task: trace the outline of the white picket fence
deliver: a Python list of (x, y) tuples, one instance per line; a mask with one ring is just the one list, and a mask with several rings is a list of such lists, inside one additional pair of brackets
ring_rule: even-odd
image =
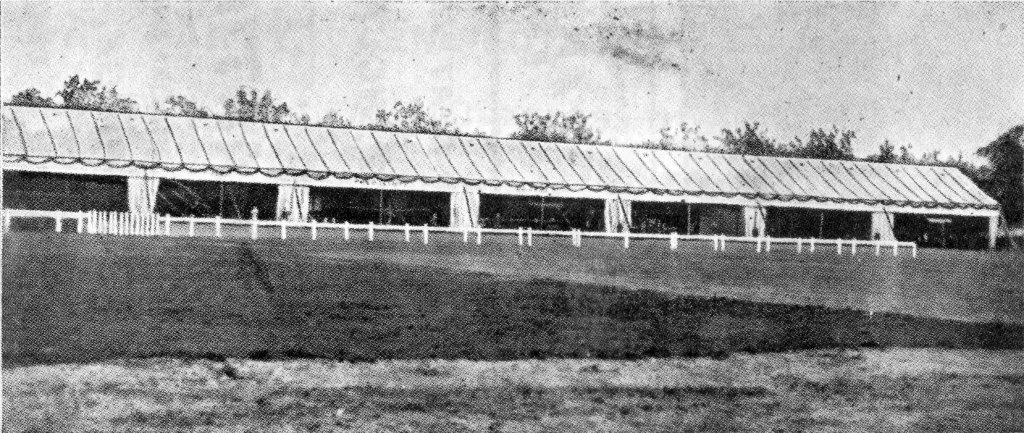
[(901, 249), (909, 249), (912, 257), (917, 257), (917, 246), (915, 242), (801, 238), (743, 237), (720, 235), (701, 235), (621, 233), (594, 232), (578, 230), (562, 231), (534, 230), (530, 228), (504, 229), (473, 227), (463, 228), (401, 225), (391, 225), (317, 222), (273, 221), (250, 219), (205, 218), (103, 211), (75, 212), (4, 209), (3, 214), (4, 232), (10, 229), (12, 219), (54, 219), (56, 232), (63, 232), (65, 221), (74, 220), (77, 233), (150, 236), (181, 236), (173, 227), (186, 227), (185, 236), (196, 237), (200, 227), (212, 228), (213, 237), (223, 237), (227, 227), (244, 227), (253, 240), (261, 236), (261, 228), (272, 227), (282, 240), (288, 238), (289, 229), (307, 229), (310, 239), (315, 240), (328, 230), (349, 240), (358, 232), (364, 232), (367, 241), (374, 241), (377, 232), (401, 232), (405, 242), (412, 242), (415, 237), (424, 244), (429, 244), (431, 234), (444, 233), (461, 234), (462, 242), (482, 245), (485, 235), (515, 236), (519, 246), (533, 246), (535, 237), (568, 237), (574, 247), (582, 247), (584, 238), (620, 239), (623, 248), (628, 249), (633, 240), (665, 240), (669, 249), (676, 250), (681, 242), (708, 242), (715, 251), (727, 251), (727, 244), (753, 244), (757, 253), (771, 253), (773, 246), (786, 245), (794, 246), (797, 254), (807, 252), (812, 253), (834, 249), (837, 255), (849, 254), (856, 255), (859, 250), (873, 250), (876, 257), (891, 250), (892, 256), (898, 256)]

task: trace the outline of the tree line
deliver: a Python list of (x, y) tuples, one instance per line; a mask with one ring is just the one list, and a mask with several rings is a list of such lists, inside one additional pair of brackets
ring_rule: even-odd
[[(701, 132), (699, 126), (684, 123), (659, 130), (659, 138), (632, 145), (640, 147), (752, 155), (843, 160), (862, 160), (887, 163), (948, 166), (958, 168), (1001, 203), (1007, 220), (1018, 225), (1024, 217), (1024, 124), (1013, 127), (976, 152), (989, 163), (978, 165), (965, 160), (962, 155), (944, 157), (937, 151), (915, 155), (911, 146), (905, 145), (898, 148), (887, 140), (879, 145), (877, 152), (864, 158), (854, 157), (852, 146), (857, 133), (836, 127), (811, 129), (806, 136), (784, 141), (771, 137), (758, 122), (746, 122), (735, 129), (721, 129), (719, 136), (709, 137)], [(183, 95), (175, 95), (153, 104), (153, 112), (170, 115), (392, 131), (473, 136), (485, 136), (479, 131), (468, 132), (461, 130), (448, 112), (433, 113), (420, 101), (407, 102), (399, 101), (389, 107), (377, 110), (374, 123), (356, 124), (336, 109), (315, 121), (310, 116), (295, 111), (285, 102), (277, 100), (269, 89), (263, 92), (242, 86), (224, 101), (222, 114), (215, 114)], [(25, 89), (13, 95), (8, 104), (12, 105), (71, 108), (119, 112), (140, 112), (138, 102), (119, 93), (116, 86), (102, 86), (100, 82), (73, 75), (54, 95), (59, 101), (35, 88)], [(558, 111), (554, 113), (523, 112), (512, 116), (517, 128), (508, 138), (527, 140), (609, 145), (613, 143), (601, 137), (589, 114)]]

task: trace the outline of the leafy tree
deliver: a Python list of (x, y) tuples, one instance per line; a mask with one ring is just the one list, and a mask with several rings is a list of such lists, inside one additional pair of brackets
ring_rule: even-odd
[(895, 151), (895, 146), (887, 139), (879, 146), (879, 150), (877, 154), (868, 156), (866, 159), (868, 161), (886, 163), (891, 163), (896, 162), (897, 158)]
[(609, 144), (609, 142), (601, 140), (598, 132), (589, 125), (590, 115), (578, 112), (566, 114), (559, 111), (553, 114), (523, 113), (515, 115), (514, 119), (518, 129), (509, 138), (525, 140), (574, 143), (601, 144)]
[(321, 126), (336, 127), (343, 127), (348, 128), (353, 127), (353, 123), (348, 119), (343, 116), (336, 110), (330, 112), (323, 116), (322, 120), (317, 124)]
[(271, 92), (267, 89), (260, 98), (258, 90), (248, 89), (243, 86), (237, 90), (234, 98), (227, 99), (224, 104), (225, 117), (243, 120), (280, 123), (292, 120), (291, 112), (286, 102), (276, 104)]
[(783, 153), (781, 146), (773, 139), (767, 136), (763, 130), (759, 130), (759, 123), (744, 122), (744, 126), (733, 131), (728, 129), (722, 129), (722, 136), (717, 138), (722, 143), (723, 149), (726, 153), (730, 153), (763, 156), (773, 156)]
[(34, 88), (30, 88), (21, 91), (12, 96), (9, 102), (12, 105), (44, 107), (52, 107), (56, 105), (53, 99), (49, 97), (43, 97), (38, 89)]
[(100, 87), (100, 80), (80, 79), (78, 75), (74, 75), (64, 82), (64, 88), (56, 93), (62, 100), (62, 106), (68, 108), (126, 112), (136, 112), (137, 102), (130, 98), (121, 97), (116, 87)]
[(1020, 224), (1024, 218), (1024, 124), (1013, 127), (1002, 134), (996, 139), (978, 150), (977, 154), (985, 158), (990, 162), (992, 169), (992, 175), (987, 189), (1001, 205), (1007, 221), (1013, 224)]
[(367, 125), (368, 128), (393, 131), (443, 134), (460, 134), (459, 129), (447, 118), (451, 116), (446, 113), (436, 117), (427, 112), (422, 101), (407, 104), (397, 100), (391, 110), (379, 109), (376, 115), (377, 122), (373, 125)]
[(671, 150), (710, 150), (710, 141), (706, 136), (700, 133), (700, 127), (690, 125), (686, 122), (682, 122), (678, 127), (666, 127), (659, 130), (660, 139), (656, 142), (648, 141), (640, 146), (644, 147)]
[(181, 95), (168, 97), (163, 104), (157, 103), (155, 108), (158, 113), (164, 114), (194, 117), (209, 117), (209, 112), (205, 109), (200, 107), (193, 101)]
[[(790, 145), (789, 153), (793, 156), (807, 158), (849, 160), (854, 159), (852, 148), (852, 141), (855, 136), (855, 131), (841, 131), (835, 125), (830, 132), (820, 128), (811, 131), (806, 142), (797, 137)], [(777, 151), (777, 153), (784, 153), (784, 151)]]

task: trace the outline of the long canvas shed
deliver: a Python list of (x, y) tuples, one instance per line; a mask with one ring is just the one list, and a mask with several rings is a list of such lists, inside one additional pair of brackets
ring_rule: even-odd
[[(5, 106), (2, 111), (5, 207), (76, 207), (119, 206), (134, 212), (245, 214), (253, 207), (262, 218), (365, 218), (455, 226), (531, 226), (616, 231), (665, 231), (785, 236), (839, 237), (951, 242), (951, 246), (993, 242), (1000, 207), (956, 168), (843, 161), (769, 157), (474, 137), (405, 133), (202, 118), (31, 107)], [(53, 198), (63, 187), (70, 193), (96, 190), (119, 196), (99, 203)]]

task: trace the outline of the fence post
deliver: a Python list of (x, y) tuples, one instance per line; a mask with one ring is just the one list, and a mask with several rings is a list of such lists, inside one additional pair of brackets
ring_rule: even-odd
[(856, 255), (857, 243), (858, 242), (854, 239), (855, 240), (851, 240), (851, 255)]
[(523, 245), (523, 229), (522, 227), (518, 227), (517, 230), (517, 234), (519, 247)]
[(189, 237), (194, 237), (195, 235), (195, 217), (194, 215), (190, 215), (189, 219), (188, 228)]
[(256, 215), (253, 215), (253, 217), (251, 220), (251, 232), (250, 234), (252, 239), (254, 240), (258, 238), (258, 224), (257, 220)]
[(282, 240), (287, 238), (287, 227), (286, 220), (280, 220), (281, 236)]
[(678, 236), (676, 232), (671, 232), (670, 235), (670, 250), (676, 250), (678, 247), (678, 240), (677, 236)]
[(171, 225), (171, 217), (169, 214), (165, 214), (165, 227), (164, 229), (166, 237), (171, 235), (171, 229), (170, 231)]
[(62, 232), (63, 218), (59, 215), (55, 217), (55, 232)]
[(343, 228), (344, 240), (348, 241), (350, 238), (350, 225), (348, 221), (344, 221)]
[(881, 246), (881, 242), (877, 240), (873, 242), (875, 242), (875, 255), (878, 256), (880, 255)]
[(429, 239), (428, 226), (427, 224), (424, 224), (422, 231), (423, 237), (423, 244), (426, 245), (429, 243)]
[(482, 228), (478, 226), (477, 225), (476, 232), (476, 244), (481, 246), (482, 242)]
[(809, 239), (810, 247), (809, 249), (811, 253), (814, 253), (815, 251), (815, 238), (813, 237)]
[(314, 218), (311, 222), (311, 239), (316, 241), (317, 237), (317, 222)]
[(726, 235), (724, 234), (720, 234), (719, 237), (719, 245), (720, 251), (724, 252), (725, 250)]
[(411, 243), (410, 233), (411, 229), (409, 224), (407, 222), (404, 226), (404, 234), (405, 242), (409, 243), (410, 241)]
[(76, 230), (79, 234), (83, 232), (83, 213), (79, 210), (77, 213), (77, 219)]
[(797, 254), (800, 254), (802, 251), (802, 238), (797, 238)]
[(912, 246), (912, 257), (915, 258), (916, 258), (917, 254), (917, 248), (916, 241)]
[(623, 245), (624, 249), (628, 249), (630, 244), (629, 233), (628, 231), (624, 231), (623, 234)]
[(215, 235), (216, 237), (220, 237), (222, 236), (221, 227), (221, 217), (222, 216), (218, 215), (215, 218)]
[(374, 238), (374, 223), (375, 222), (371, 221), (368, 224), (368, 240), (373, 242)]
[(898, 256), (898, 241), (893, 241), (893, 256)]
[(532, 242), (533, 236), (532, 231), (532, 227), (528, 227), (527, 230), (527, 244), (528, 246), (532, 246)]
[[(766, 252), (770, 252), (772, 244), (771, 243), (771, 238), (770, 236), (766, 236), (765, 238), (766, 244)], [(723, 251), (724, 249), (724, 237), (723, 239)]]
[(836, 238), (837, 255), (842, 255), (842, 242), (840, 238)]
[(463, 228), (463, 243), (468, 243), (468, 240), (469, 228), (465, 226)]
[(759, 236), (760, 237), (756, 238), (756, 251), (757, 253), (761, 253), (762, 249), (762, 238)]

